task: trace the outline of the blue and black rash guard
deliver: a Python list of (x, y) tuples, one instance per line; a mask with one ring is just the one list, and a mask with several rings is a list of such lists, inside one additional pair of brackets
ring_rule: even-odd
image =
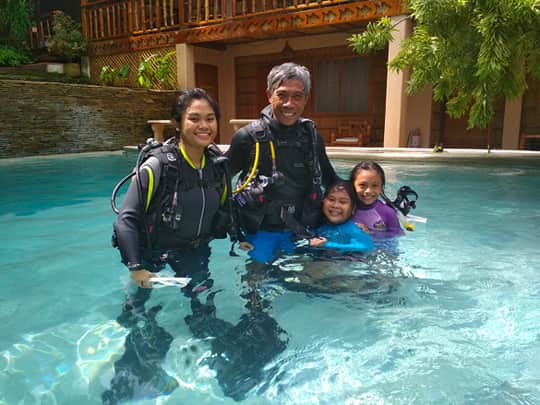
[[(124, 263), (140, 263), (143, 255), (143, 251), (146, 243), (144, 227), (148, 226), (151, 237), (152, 251), (162, 252), (183, 247), (188, 243), (198, 239), (211, 239), (213, 220), (222, 200), (222, 194), (219, 189), (224, 190), (225, 180), (219, 177), (210, 157), (206, 153), (200, 169), (195, 168), (191, 163), (180, 157), (178, 152), (179, 174), (178, 184), (170, 179), (164, 180), (163, 173), (166, 169), (156, 157), (152, 156), (146, 160), (130, 184), (115, 225), (120, 252)], [(173, 195), (172, 191), (165, 190), (166, 184), (175, 184), (177, 192), (177, 209), (175, 214), (178, 220), (174, 229), (162, 222), (162, 211), (166, 205), (170, 206)], [(141, 182), (142, 198), (139, 197), (137, 182)]]
[(333, 249), (345, 252), (368, 252), (374, 249), (374, 244), (370, 235), (365, 232), (355, 224), (352, 220), (349, 220), (344, 223), (336, 225), (332, 224), (326, 224), (320, 227), (316, 231), (316, 235), (327, 238), (327, 242), (321, 247), (316, 249)]

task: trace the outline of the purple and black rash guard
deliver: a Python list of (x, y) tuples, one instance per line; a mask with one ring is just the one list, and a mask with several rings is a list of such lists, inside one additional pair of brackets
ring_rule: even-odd
[(367, 226), (373, 238), (378, 239), (389, 238), (403, 235), (404, 233), (402, 229), (398, 218), (393, 208), (385, 204), (382, 201), (378, 200), (369, 206), (359, 206), (355, 212), (352, 218), (355, 223)]

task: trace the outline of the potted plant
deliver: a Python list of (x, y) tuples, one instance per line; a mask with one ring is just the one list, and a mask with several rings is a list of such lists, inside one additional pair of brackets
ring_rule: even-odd
[(88, 43), (83, 36), (81, 30), (80, 25), (69, 16), (61, 11), (55, 11), (53, 17), (53, 34), (48, 43), (48, 51), (50, 55), (59, 57), (61, 62), (65, 63), (64, 68), (64, 73), (77, 76), (80, 76), (80, 60), (81, 56), (85, 55), (88, 47)]

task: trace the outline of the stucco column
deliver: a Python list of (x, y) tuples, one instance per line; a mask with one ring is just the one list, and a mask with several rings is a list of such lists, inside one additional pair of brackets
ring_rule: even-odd
[(187, 88), (191, 88), (195, 87), (195, 65), (194, 50), (193, 46), (185, 44), (177, 44), (176, 47), (177, 73), (177, 88), (182, 90)]
[[(408, 78), (408, 71), (396, 71), (388, 69), (387, 76), (386, 99), (384, 136), (384, 147), (401, 147), (406, 146), (407, 140), (407, 128), (406, 124), (407, 112), (407, 105), (408, 97), (406, 93), (406, 82)], [(390, 61), (396, 56), (400, 49), (401, 42), (411, 34), (411, 20), (404, 15), (391, 17), (392, 23), (396, 29), (393, 34), (393, 40), (389, 43), (388, 50), (388, 61)]]
[(432, 86), (427, 86), (423, 91), (409, 96), (407, 102), (406, 134), (405, 145), (401, 146), (408, 146), (410, 130), (420, 129), (420, 145), (418, 146), (425, 148), (430, 147), (432, 114), (433, 97)]
[(502, 149), (509, 149), (514, 150), (519, 149), (519, 143), (521, 124), (522, 100), (522, 95), (512, 100), (506, 99), (505, 105), (502, 140)]

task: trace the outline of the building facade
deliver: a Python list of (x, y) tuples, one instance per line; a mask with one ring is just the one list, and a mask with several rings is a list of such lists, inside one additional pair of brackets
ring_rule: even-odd
[[(102, 66), (119, 67), (127, 63), (132, 67), (130, 81), (134, 83), (136, 66), (141, 59), (176, 51), (174, 65), (176, 89), (196, 86), (205, 88), (219, 101), (222, 111), (220, 143), (228, 143), (234, 131), (230, 119), (254, 119), (267, 103), (265, 93), (267, 73), (272, 66), (289, 60), (304, 65), (312, 72), (313, 90), (304, 115), (314, 119), (327, 143), (344, 128), (354, 128), (354, 123), (368, 122), (371, 129), (370, 136), (363, 139), (362, 146), (403, 147), (413, 145), (428, 147), (441, 143), (446, 147), (518, 149), (520, 133), (540, 133), (540, 86), (533, 81), (521, 100), (500, 101), (489, 132), (478, 129), (467, 130), (466, 120), (451, 119), (438, 103), (433, 102), (430, 89), (411, 96), (405, 93), (407, 73), (389, 71), (385, 65), (399, 50), (400, 42), (411, 33), (411, 19), (402, 19), (406, 13), (405, 0), (360, 1), (331, 0), (81, 0), (81, 21), (84, 34), (91, 41), (88, 72), (97, 83)], [(394, 38), (386, 50), (366, 56), (357, 55), (348, 44), (351, 35), (362, 31), (368, 23), (386, 15), (398, 22)], [(411, 143), (411, 135), (418, 136)]]

